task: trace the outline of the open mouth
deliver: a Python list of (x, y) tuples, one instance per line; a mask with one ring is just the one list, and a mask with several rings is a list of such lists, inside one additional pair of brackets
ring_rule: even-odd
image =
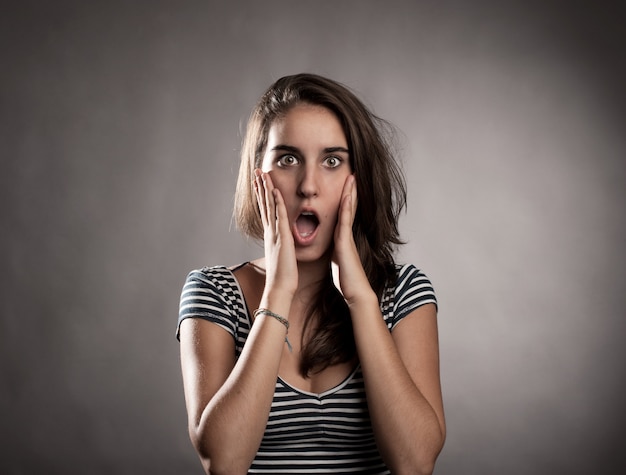
[(305, 211), (300, 214), (297, 219), (295, 225), (298, 235), (303, 238), (306, 238), (312, 235), (315, 231), (319, 225), (319, 220), (315, 214), (311, 212)]

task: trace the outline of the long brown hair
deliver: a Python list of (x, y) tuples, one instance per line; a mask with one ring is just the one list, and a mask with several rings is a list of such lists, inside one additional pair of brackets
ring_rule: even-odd
[[(252, 186), (254, 169), (259, 168), (264, 154), (271, 125), (297, 104), (306, 103), (322, 106), (335, 113), (341, 123), (348, 143), (351, 166), (356, 179), (358, 203), (353, 229), (354, 238), (361, 261), (371, 286), (380, 299), (386, 285), (395, 281), (396, 275), (393, 254), (395, 246), (402, 243), (399, 236), (398, 217), (406, 203), (406, 187), (403, 175), (392, 153), (393, 127), (375, 115), (345, 86), (335, 81), (313, 74), (298, 74), (279, 79), (267, 90), (251, 113), (243, 143), (240, 167), (235, 198), (234, 216), (237, 226), (245, 235), (259, 240), (263, 240), (263, 228)], [(351, 360), (356, 352), (349, 311), (345, 302), (333, 284), (329, 269), (328, 278), (321, 284), (318, 294), (309, 310), (309, 316), (317, 316), (315, 327), (307, 334), (306, 325), (313, 319), (307, 318), (304, 334), (310, 335), (309, 341), (303, 346), (300, 371), (304, 375), (322, 370), (328, 366)]]

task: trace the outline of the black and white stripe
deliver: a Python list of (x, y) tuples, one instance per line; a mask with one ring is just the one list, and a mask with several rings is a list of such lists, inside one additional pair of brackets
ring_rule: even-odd
[[(385, 474), (390, 473), (384, 464), (377, 449), (369, 416), (362, 373), (358, 366), (341, 384), (321, 394), (309, 393), (290, 386), (279, 377), (276, 383), (275, 392), (263, 440), (249, 473), (270, 474), (307, 474), (336, 473)], [(250, 329), (251, 321), (241, 290), (232, 272), (227, 268), (220, 266), (190, 272), (182, 291), (178, 324), (185, 318), (202, 318), (218, 324), (235, 338), (237, 356), (241, 353)], [(398, 276), (396, 285), (385, 292), (381, 302), (381, 312), (390, 330), (413, 310), (427, 303), (437, 304), (432, 286), (428, 278), (413, 265), (397, 266)]]

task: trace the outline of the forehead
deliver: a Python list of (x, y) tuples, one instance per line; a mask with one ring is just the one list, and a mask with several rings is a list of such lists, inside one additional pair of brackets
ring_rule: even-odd
[(341, 123), (335, 114), (326, 107), (304, 103), (294, 106), (283, 115), (273, 121), (268, 132), (268, 146), (289, 142), (289, 145), (308, 144), (319, 143), (326, 147), (333, 146), (347, 147), (347, 141)]

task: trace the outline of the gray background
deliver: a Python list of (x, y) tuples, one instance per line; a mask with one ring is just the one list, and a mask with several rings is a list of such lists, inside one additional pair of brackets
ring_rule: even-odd
[(239, 237), (230, 220), (242, 125), (258, 96), (276, 77), (302, 71), (322, 73), (348, 84), (399, 130), (409, 188), (409, 207), (400, 227), (407, 242), (398, 259), (420, 265), (433, 280), (440, 300), (442, 375), (449, 434), (437, 468), (437, 474), (553, 474), (624, 473), (624, 395), (625, 191), (625, 68), (623, 15), (609, 2), (550, 2), (270, 1), (252, 2), (154, 1), (4, 1), (0, 18), (1, 89), (0, 94), (1, 211), (0, 360), (0, 473), (200, 473), (200, 468), (187, 437), (175, 326), (180, 288), (188, 270), (207, 264), (234, 264), (259, 255), (260, 247)]

